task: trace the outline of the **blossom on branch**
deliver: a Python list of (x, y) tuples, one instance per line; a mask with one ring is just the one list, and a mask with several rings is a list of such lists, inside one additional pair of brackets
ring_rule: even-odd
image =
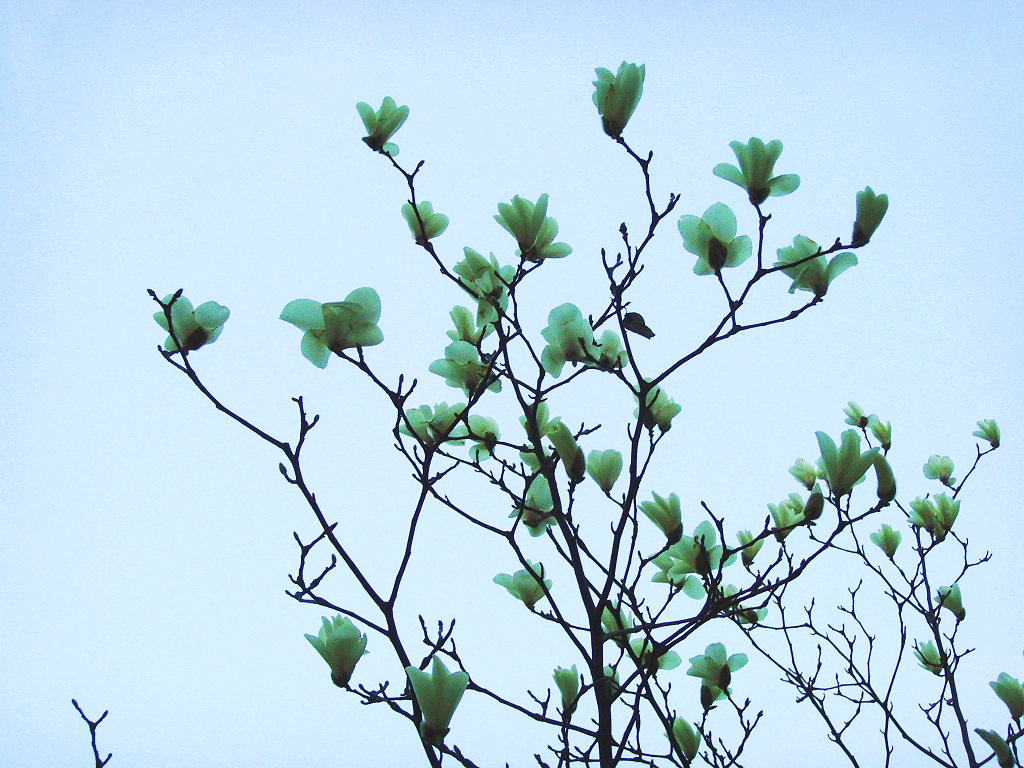
[(360, 633), (350, 619), (339, 615), (332, 620), (322, 617), (322, 626), (317, 636), (306, 634), (305, 636), (310, 643), (316, 649), (331, 668), (331, 680), (339, 687), (347, 687), (356, 663), (366, 652), (367, 636)]
[(882, 220), (888, 208), (888, 200), (887, 195), (876, 195), (870, 187), (866, 187), (862, 192), (857, 193), (856, 200), (856, 215), (851, 242), (851, 247), (859, 247), (867, 244)]
[[(180, 295), (175, 300), (174, 293), (164, 297), (162, 305), (170, 305), (171, 323), (169, 324), (164, 310), (154, 313), (154, 320), (169, 334), (173, 326), (173, 337), (169, 335), (163, 345), (166, 352), (183, 351), (187, 353), (217, 340), (221, 333), (230, 313), (228, 308), (212, 301), (208, 301), (195, 308), (188, 299)], [(182, 344), (180, 351), (178, 343)]]
[(842, 273), (858, 263), (856, 255), (848, 253), (840, 253), (827, 262), (823, 255), (814, 256), (822, 251), (818, 244), (802, 235), (795, 235), (792, 246), (777, 249), (778, 260), (773, 266), (782, 267), (781, 271), (793, 280), (788, 293), (794, 293), (797, 289), (812, 292), (819, 298), (826, 294), (831, 283)]
[(365, 287), (352, 291), (344, 301), (323, 304), (309, 299), (299, 299), (288, 302), (279, 318), (305, 331), (301, 344), (301, 353), (318, 368), (326, 368), (331, 352), (341, 355), (343, 350), (349, 348), (378, 345), (383, 341), (383, 335), (377, 324), (380, 318), (381, 308), (379, 296), (373, 288)]
[(469, 683), (469, 675), (463, 672), (450, 673), (438, 656), (434, 654), (431, 674), (427, 673), (412, 665), (405, 668), (422, 715), (422, 720), (419, 731), (424, 741), (436, 745), (440, 744), (449, 731), (450, 721)]
[(364, 102), (359, 102), (356, 106), (368, 135), (362, 139), (372, 150), (394, 157), (398, 155), (399, 149), (397, 145), (388, 141), (406, 120), (409, 114), (409, 108), (405, 106), (398, 107), (393, 98), (385, 97), (380, 108), (374, 111), (370, 105)]
[(737, 225), (735, 215), (729, 207), (722, 203), (715, 203), (708, 208), (700, 218), (690, 215), (681, 216), (678, 222), (678, 229), (683, 238), (685, 250), (697, 255), (698, 259), (694, 267), (694, 273), (698, 275), (720, 274), (722, 268), (739, 266), (751, 256), (752, 244), (748, 236), (735, 237)]
[(618, 139), (636, 108), (642, 95), (645, 72), (645, 65), (637, 65), (623, 61), (614, 76), (609, 69), (601, 68), (594, 69), (598, 80), (592, 81), (595, 88), (593, 100), (602, 118), (602, 125), (605, 133), (613, 138)]
[(761, 139), (752, 136), (746, 145), (738, 141), (732, 141), (730, 145), (739, 163), (739, 167), (726, 163), (721, 163), (715, 166), (713, 173), (717, 176), (745, 188), (748, 192), (748, 198), (753, 205), (760, 205), (770, 196), (782, 196), (790, 194), (797, 189), (800, 183), (799, 175), (791, 174), (782, 175), (773, 177), (774, 166), (783, 148), (781, 140), (774, 140), (765, 145)]
[[(411, 231), (417, 245), (425, 245), (427, 241), (437, 237), (446, 230), (449, 220), (446, 215), (434, 212), (432, 204), (428, 201), (420, 201), (415, 207), (410, 203), (403, 204), (401, 212)], [(422, 230), (416, 214), (417, 210), (423, 223)]]
[(558, 226), (556, 220), (546, 216), (548, 194), (542, 194), (538, 199), (536, 204), (517, 195), (510, 204), (502, 203), (498, 205), (499, 214), (494, 217), (497, 222), (516, 239), (519, 248), (516, 254), (526, 261), (541, 261), (547, 258), (561, 258), (571, 253), (571, 247), (565, 243), (551, 243), (558, 232)]
[(494, 583), (503, 587), (514, 597), (520, 600), (532, 611), (534, 606), (552, 586), (552, 581), (544, 578), (544, 565), (536, 564), (529, 560), (525, 560), (530, 569), (521, 569), (511, 575), (503, 573), (496, 575), (493, 579)]

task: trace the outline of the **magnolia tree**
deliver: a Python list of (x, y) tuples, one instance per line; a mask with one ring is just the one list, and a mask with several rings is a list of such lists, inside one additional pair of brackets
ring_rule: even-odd
[[(762, 528), (739, 530), (707, 505), (683, 525), (679, 495), (644, 481), (681, 408), (671, 396), (673, 374), (714, 346), (740, 334), (795, 320), (826, 299), (834, 281), (858, 262), (852, 251), (868, 246), (887, 210), (888, 200), (868, 187), (858, 193), (850, 238), (822, 245), (798, 234), (772, 257), (765, 249), (769, 199), (797, 191), (799, 176), (775, 173), (783, 143), (755, 138), (730, 143), (737, 162), (717, 164), (713, 174), (742, 188), (757, 217), (757, 231), (740, 236), (732, 208), (715, 202), (700, 215), (673, 216), (678, 196), (659, 206), (651, 192), (651, 154), (638, 154), (622, 135), (641, 98), (645, 67), (623, 62), (616, 72), (598, 68), (593, 97), (606, 134), (639, 168), (650, 216), (639, 231), (620, 226), (621, 242), (601, 255), (608, 298), (584, 309), (567, 302), (551, 309), (539, 337), (527, 331), (527, 289), (548, 260), (569, 257), (545, 195), (498, 204), (495, 219), (516, 244), (499, 258), (467, 247), (455, 255), (435, 244), (449, 220), (418, 194), (419, 165), (400, 165), (394, 138), (410, 110), (386, 97), (378, 110), (360, 102), (366, 145), (403, 177), (409, 193), (401, 211), (416, 243), (466, 302), (451, 309), (450, 342), (428, 370), (458, 392), (454, 402), (419, 402), (415, 374), (387, 382), (373, 370), (383, 304), (373, 287), (354, 287), (342, 301), (294, 300), (279, 316), (302, 332), (300, 352), (313, 365), (324, 369), (333, 355), (370, 380), (394, 410), (393, 445), (419, 485), (415, 501), (402, 519), (405, 546), (388, 583), (373, 583), (302, 472), (302, 448), (318, 420), (297, 396), (298, 434), (290, 440), (276, 438), (230, 408), (204, 384), (194, 354), (219, 339), (230, 311), (212, 300), (195, 306), (180, 291), (156, 300), (155, 319), (169, 334), (159, 352), (223, 413), (281, 452), (280, 472), (315, 516), (318, 532), (306, 542), (296, 533), (299, 559), (290, 597), (331, 613), (308, 641), (329, 666), (331, 682), (363, 704), (383, 705), (419, 735), (426, 764), (495, 765), (506, 756), (467, 754), (461, 747), (457, 711), (485, 698), (551, 729), (547, 744), (533, 745), (537, 765), (737, 765), (764, 712), (742, 680), (747, 664), (775, 669), (817, 715), (831, 741), (852, 765), (864, 764), (866, 745), (902, 765), (908, 755), (943, 766), (1020, 765), (1024, 688), (1006, 672), (990, 685), (1009, 710), (1010, 721), (972, 730), (957, 683), (964, 650), (957, 630), (967, 614), (960, 586), (968, 572), (989, 557), (974, 558), (955, 530), (965, 482), (1001, 438), (995, 421), (979, 421), (974, 462), (959, 481), (950, 457), (933, 455), (923, 467), (936, 492), (901, 502), (889, 461), (892, 426), (850, 402), (844, 432), (816, 432), (820, 452), (791, 466), (795, 492), (769, 507)], [(565, 665), (551, 670), (548, 691), (527, 691), (516, 701), (495, 690), (488, 670), (463, 663), (453, 622), (403, 624), (397, 609), (428, 505), (444, 508), (456, 520), (503, 542), (519, 567), (511, 573), (482, 574), (564, 635)], [(632, 349), (656, 335), (629, 303), (654, 234), (671, 215), (698, 276), (718, 284), (727, 307), (700, 343), (659, 370), (645, 370)], [(813, 604), (793, 606), (786, 593), (817, 561), (830, 559), (860, 570), (838, 625), (820, 619)], [(592, 426), (560, 418), (557, 405), (602, 377), (636, 405), (629, 422)], [(891, 654), (875, 654), (876, 631), (857, 597), (870, 591), (896, 609)], [(452, 500), (449, 490), (458, 477), (502, 493), (506, 508), (469, 509)], [(325, 579), (336, 568), (348, 570), (373, 608), (362, 612), (324, 592)], [(753, 292), (786, 290), (795, 297), (791, 310), (777, 316), (747, 318), (744, 308)], [(908, 710), (893, 705), (908, 677), (936, 678), (930, 697)], [(358, 661), (368, 652), (390, 655), (395, 668), (385, 681), (362, 677)], [(852, 736), (859, 722), (870, 722), (880, 735), (870, 746)], [(545, 563), (525, 557), (524, 543), (541, 537)], [(687, 662), (692, 687), (667, 672)], [(662, 543), (646, 551), (639, 540), (656, 530)], [(519, 422), (492, 417), (515, 409)], [(794, 648), (814, 648), (809, 661)]]

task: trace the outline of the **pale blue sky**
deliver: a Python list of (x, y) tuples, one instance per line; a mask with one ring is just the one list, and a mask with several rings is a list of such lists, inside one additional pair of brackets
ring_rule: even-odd
[[(1018, 3), (585, 3), (553, 9), (549, 3), (8, 3), (0, 11), (0, 232), (5, 414), (0, 466), (4, 503), (0, 539), (0, 765), (89, 765), (88, 733), (68, 701), (76, 696), (90, 714), (112, 710), (99, 735), (115, 766), (200, 766), (411, 765), (422, 758), (413, 730), (381, 708), (364, 708), (329, 684), (327, 668), (301, 636), (319, 625), (320, 613), (282, 595), (297, 561), (293, 529), (308, 537), (314, 522), (276, 470), (278, 456), (214, 411), (154, 350), (162, 338), (146, 288), (222, 302), (233, 311), (221, 340), (193, 357), (206, 382), (231, 406), (281, 438), (294, 439), (296, 394), (323, 417), (308, 446), (307, 474), (376, 579), (388, 576), (400, 549), (395, 533), (414, 491), (406, 466), (391, 450), (389, 406), (340, 360), (319, 371), (299, 356), (299, 333), (276, 317), (291, 299), (337, 300), (367, 284), (382, 294), (384, 344), (366, 353), (382, 377), (419, 376), (419, 403), (460, 397), (425, 369), (446, 345), (447, 309), (462, 300), (415, 247), (401, 218), (404, 182), (364, 146), (355, 103), (392, 96), (412, 112), (397, 138), (405, 164), (426, 159), (418, 191), (453, 222), (437, 248), (453, 264), (465, 244), (509, 260), (513, 243), (491, 218), (499, 202), (546, 193), (572, 256), (551, 265), (527, 289), (528, 326), (539, 333), (551, 308), (569, 300), (592, 312), (601, 300), (600, 248), (616, 249), (621, 220), (639, 230), (646, 206), (637, 169), (603, 133), (591, 98), (594, 67), (632, 61), (648, 65), (644, 98), (625, 135), (639, 153), (654, 149), (654, 194), (683, 196), (653, 247), (634, 300), (659, 335), (640, 349), (651, 370), (701, 339), (723, 306), (713, 280), (695, 278), (674, 222), (720, 201), (735, 207), (743, 233), (756, 225), (740, 189), (710, 174), (715, 164), (733, 159), (727, 143), (755, 135), (786, 144), (776, 170), (801, 175), (800, 190), (770, 203), (769, 254), (802, 233), (826, 244), (850, 234), (855, 193), (868, 184), (891, 199), (889, 214), (857, 267), (840, 278), (822, 306), (789, 325), (738, 338), (684, 369), (665, 385), (683, 408), (651, 474), (650, 490), (681, 495), (687, 531), (697, 524), (701, 499), (736, 528), (759, 526), (767, 505), (796, 490), (786, 471), (798, 455), (813, 460), (817, 428), (838, 435), (849, 398), (894, 424), (893, 462), (904, 500), (936, 489), (919, 472), (930, 453), (950, 454), (963, 472), (973, 455), (975, 420), (998, 418), (1006, 441), (967, 489), (957, 530), (995, 559), (966, 580), (963, 643), (980, 649), (963, 663), (974, 727), (1001, 728), (1004, 710), (986, 685), (1001, 671), (1024, 677), (1019, 611), (1024, 409), (1021, 405), (1021, 244), (1022, 12)], [(460, 653), (497, 687), (518, 700), (549, 685), (551, 667), (573, 663), (568, 645), (490, 582), (516, 565), (512, 555), (433, 509), (411, 575), (404, 617), (457, 618)], [(813, 720), (751, 662), (742, 691), (768, 712), (752, 764), (809, 766), (835, 758)], [(529, 766), (537, 732), (468, 695), (453, 722), (452, 738), (483, 765)], [(607, 425), (591, 447), (614, 447), (633, 406), (600, 389), (558, 407), (563, 417)], [(401, 681), (395, 661), (373, 637), (356, 679)], [(752, 304), (752, 314), (796, 306), (781, 277)], [(680, 711), (696, 719), (696, 685), (683, 668), (672, 673)], [(505, 518), (504, 503), (469, 483), (452, 493)], [(349, 580), (338, 578), (326, 594), (363, 607)], [(837, 580), (826, 568), (814, 584)], [(544, 557), (543, 539), (527, 554)]]

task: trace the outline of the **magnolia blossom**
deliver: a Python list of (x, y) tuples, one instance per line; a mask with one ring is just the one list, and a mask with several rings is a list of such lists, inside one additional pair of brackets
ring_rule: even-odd
[(641, 511), (665, 534), (670, 544), (679, 541), (682, 531), (680, 498), (674, 492), (666, 499), (653, 492), (654, 501), (645, 501), (640, 504)]
[(378, 325), (381, 309), (379, 296), (373, 288), (366, 287), (352, 291), (344, 301), (323, 304), (309, 299), (300, 299), (288, 302), (279, 318), (305, 331), (301, 344), (301, 353), (318, 368), (326, 368), (331, 352), (340, 355), (344, 349), (375, 345), (383, 342), (383, 335)]
[(783, 267), (781, 271), (793, 280), (788, 293), (798, 290), (813, 292), (817, 298), (825, 295), (832, 281), (845, 271), (858, 263), (856, 256), (849, 253), (841, 253), (827, 262), (823, 255), (816, 255), (822, 250), (818, 244), (802, 235), (795, 235), (792, 247), (779, 248), (777, 252), (778, 260), (774, 266)]
[(758, 206), (770, 196), (783, 196), (791, 193), (799, 187), (800, 179), (796, 174), (787, 174), (773, 177), (774, 166), (783, 148), (782, 141), (774, 140), (765, 145), (761, 139), (752, 137), (746, 145), (734, 140), (730, 144), (739, 164), (739, 168), (729, 163), (719, 163), (713, 170), (714, 174), (746, 189), (751, 203)]
[(979, 429), (972, 433), (972, 435), (988, 441), (993, 449), (998, 448), (1000, 444), (1001, 435), (998, 425), (995, 420), (982, 420), (977, 422)]
[(570, 668), (555, 667), (553, 678), (561, 696), (562, 712), (567, 716), (572, 714), (575, 709), (577, 699), (579, 695), (580, 677), (577, 667), (574, 665)]
[(356, 663), (366, 652), (367, 636), (360, 633), (350, 619), (339, 615), (332, 620), (322, 617), (322, 626), (317, 636), (306, 634), (307, 639), (330, 666), (332, 680), (338, 687), (347, 687)]
[(683, 238), (685, 249), (697, 255), (698, 259), (694, 267), (694, 273), (698, 275), (719, 274), (722, 268), (739, 266), (750, 257), (752, 250), (751, 240), (747, 235), (736, 237), (737, 225), (735, 215), (729, 207), (722, 203), (715, 203), (707, 209), (700, 218), (692, 215), (683, 215), (678, 222), (678, 228)]
[(544, 568), (542, 564), (535, 564), (529, 560), (525, 560), (530, 569), (521, 569), (511, 575), (504, 573), (496, 575), (493, 579), (494, 583), (503, 587), (514, 597), (520, 600), (531, 610), (552, 586), (552, 580), (543, 578), (544, 574)]
[[(446, 230), (449, 220), (446, 215), (434, 212), (432, 204), (428, 201), (421, 201), (414, 206), (410, 203), (403, 204), (401, 211), (418, 245), (425, 245), (427, 241), (439, 236)], [(419, 219), (422, 219), (423, 225), (421, 230)], [(420, 214), (417, 220), (417, 210)]]
[(623, 464), (621, 452), (613, 449), (602, 451), (591, 451), (587, 457), (587, 472), (590, 476), (606, 494), (610, 492), (621, 472)]
[(230, 313), (228, 308), (212, 301), (206, 302), (194, 309), (189, 299), (179, 295), (177, 299), (171, 294), (164, 297), (162, 304), (170, 305), (171, 323), (169, 324), (164, 310), (154, 313), (154, 319), (169, 335), (172, 327), (175, 334), (168, 336), (163, 345), (167, 352), (179, 351), (179, 342), (184, 352), (192, 351), (215, 341), (221, 333)]
[(451, 719), (469, 683), (469, 675), (463, 672), (450, 673), (438, 656), (434, 654), (431, 674), (427, 673), (412, 665), (405, 668), (422, 715), (420, 734), (424, 741), (436, 745), (441, 743), (448, 732)]
[[(748, 660), (746, 655), (741, 653), (728, 656), (725, 646), (719, 642), (707, 646), (704, 655), (695, 656), (690, 659), (691, 667), (686, 674), (703, 680), (703, 688), (709, 689), (710, 703), (724, 695), (728, 696), (731, 692), (729, 688), (733, 673), (745, 666)], [(706, 697), (702, 690), (702, 700)], [(704, 708), (709, 708), (707, 703)]]
[(595, 89), (593, 100), (602, 118), (602, 123), (605, 133), (614, 138), (619, 138), (622, 132), (636, 108), (642, 95), (645, 66), (624, 62), (619, 65), (616, 75), (604, 68), (595, 69), (598, 79), (593, 82)]
[(405, 121), (409, 114), (409, 109), (406, 105), (399, 107), (392, 97), (385, 97), (380, 108), (374, 111), (370, 105), (364, 102), (359, 102), (356, 106), (368, 135), (362, 139), (371, 149), (395, 157), (399, 152), (398, 146), (388, 141)]
[(888, 524), (883, 524), (878, 532), (870, 534), (870, 540), (883, 551), (890, 560), (893, 560), (898, 547), (901, 542), (902, 536), (900, 532), (895, 530)]
[(856, 200), (856, 219), (854, 224), (851, 245), (853, 247), (857, 247), (867, 244), (882, 220), (888, 208), (888, 200), (887, 195), (876, 195), (871, 187), (867, 187), (861, 192), (857, 193)]
[(519, 247), (518, 255), (523, 259), (531, 261), (540, 261), (547, 258), (561, 258), (571, 253), (572, 249), (567, 243), (552, 243), (559, 229), (556, 220), (546, 216), (548, 194), (542, 194), (538, 199), (536, 204), (517, 195), (510, 204), (504, 203), (498, 205), (499, 214), (494, 217), (497, 222), (516, 239)]

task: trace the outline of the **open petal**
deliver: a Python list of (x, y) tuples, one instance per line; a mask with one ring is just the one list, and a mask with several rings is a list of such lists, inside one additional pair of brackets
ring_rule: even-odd
[(752, 242), (748, 236), (742, 236), (735, 239), (728, 247), (728, 255), (724, 266), (729, 267), (735, 267), (740, 265), (746, 261), (751, 255), (752, 251)]
[(213, 301), (209, 301), (204, 303), (195, 309), (195, 318), (199, 326), (209, 331), (223, 325), (229, 317), (230, 312), (228, 308)]
[(830, 261), (826, 270), (826, 276), (829, 283), (845, 271), (858, 263), (857, 257), (851, 253), (843, 253), (838, 255)]
[(720, 163), (715, 166), (713, 170), (713, 174), (717, 176), (745, 188), (746, 182), (740, 169), (733, 165), (728, 163)]
[(789, 194), (796, 190), (799, 186), (800, 182), (799, 176), (795, 174), (786, 174), (775, 177), (769, 181), (769, 196), (780, 196)]
[(321, 330), (325, 329), (322, 306), (319, 302), (307, 299), (298, 299), (287, 303), (279, 318), (305, 331), (316, 330)]
[(370, 105), (364, 102), (360, 102), (355, 106), (362, 120), (365, 129), (368, 134), (372, 134), (376, 127), (376, 114)]
[(171, 307), (171, 314), (175, 332), (180, 337), (187, 337), (195, 328), (196, 324), (194, 314), (193, 306), (189, 300), (182, 296), (177, 299)]
[(359, 327), (351, 330), (346, 337), (348, 342), (351, 346), (360, 347), (373, 346), (382, 343), (383, 339), (383, 334), (379, 327), (374, 325)]
[(301, 346), (301, 351), (304, 357), (316, 366), (321, 369), (325, 368), (328, 362), (330, 353), (326, 346), (317, 337), (311, 329), (305, 333), (302, 339)]
[(360, 315), (361, 319), (369, 323), (377, 323), (380, 317), (381, 310), (380, 297), (373, 288), (367, 287), (354, 290), (347, 296), (345, 301), (359, 304), (362, 308)]
[(722, 203), (715, 203), (706, 210), (702, 217), (703, 221), (709, 226), (716, 238), (724, 244), (729, 244), (736, 236), (736, 218), (730, 207)]

